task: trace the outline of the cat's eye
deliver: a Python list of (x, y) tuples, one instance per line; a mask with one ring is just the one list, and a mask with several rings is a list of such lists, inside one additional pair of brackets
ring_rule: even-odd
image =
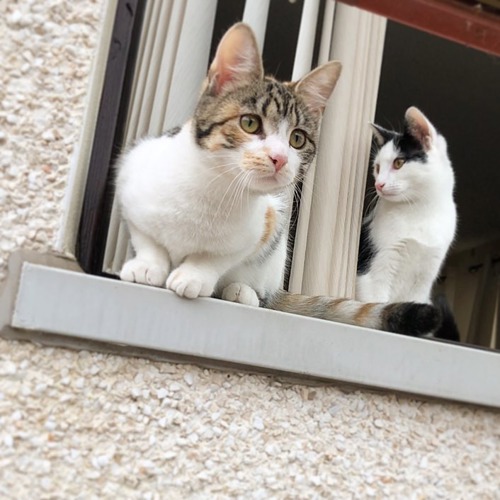
[(259, 133), (262, 127), (262, 123), (260, 117), (256, 115), (251, 114), (247, 114), (240, 117), (240, 125), (242, 129), (246, 132), (250, 134), (254, 134)]
[(404, 165), (405, 161), (403, 158), (396, 158), (393, 163), (393, 168), (397, 170), (398, 170)]
[(296, 130), (293, 130), (290, 136), (289, 142), (292, 147), (296, 149), (300, 149), (305, 146), (306, 140), (306, 133), (299, 129), (294, 129)]
[(374, 169), (376, 175), (378, 175), (380, 171), (380, 164), (376, 163), (378, 164), (375, 164)]

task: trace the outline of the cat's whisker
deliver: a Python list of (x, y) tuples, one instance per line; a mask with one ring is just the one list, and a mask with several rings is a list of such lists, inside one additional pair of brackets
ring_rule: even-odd
[(228, 194), (231, 193), (229, 198), (228, 203), (230, 203), (232, 198), (233, 193), (231, 191), (232, 187), (236, 182), (236, 186), (241, 175), (243, 175), (243, 171), (240, 171), (232, 180), (231, 182), (226, 189), (221, 199), (214, 215), (212, 219), (213, 223), (216, 220)]
[(246, 198), (247, 206), (249, 206), (250, 200), (250, 192), (249, 187), (252, 174), (250, 171), (248, 171), (243, 181), (242, 202), (243, 200), (243, 193), (246, 193)]
[(248, 208), (250, 201), (250, 192), (248, 188), (248, 187), (250, 183), (249, 181), (251, 176), (251, 172), (247, 172), (242, 184), (241, 205), (242, 210), (243, 208), (243, 204), (245, 196), (244, 195), (246, 192), (246, 205)]
[[(235, 205), (239, 197), (241, 203), (242, 194), (243, 192), (245, 179), (248, 172), (242, 171), (240, 175), (238, 175), (238, 182), (237, 182), (231, 198), (232, 201), (230, 206), (226, 213), (226, 220), (233, 211)], [(241, 209), (241, 204), (240, 207)]]
[(230, 196), (228, 201), (230, 201), (232, 194), (232, 190), (233, 186), (237, 183), (238, 179), (242, 174), (240, 171), (231, 181), (231, 182), (227, 187), (223, 195), (222, 196), (215, 214), (214, 219), (218, 216), (220, 210), (226, 201), (226, 198), (229, 194)]
[(230, 199), (229, 209), (228, 209), (226, 214), (226, 218), (231, 214), (239, 197), (241, 201), (242, 191), (242, 186), (244, 185), (245, 179), (248, 173), (245, 171), (241, 171), (238, 177), (232, 193)]
[(307, 174), (305, 173), (301, 173), (297, 178), (297, 186), (299, 182), (300, 184), (300, 191), (302, 194), (307, 193), (311, 193), (315, 194), (313, 190), (312, 186), (309, 185), (306, 180), (307, 178)]
[(210, 180), (211, 181), (207, 184), (207, 188), (209, 187), (219, 179), (228, 173), (226, 172), (222, 172), (220, 173)]
[(368, 202), (365, 201), (365, 208), (364, 210), (365, 214), (369, 214), (375, 207), (378, 201), (378, 196), (375, 188), (369, 188), (367, 191), (365, 200), (368, 199)]
[[(316, 202), (321, 207), (322, 203), (321, 197), (325, 194), (319, 194), (317, 190), (315, 191), (312, 184), (307, 182), (307, 178), (308, 172), (301, 172), (297, 175), (296, 180), (296, 187), (293, 192), (293, 200), (294, 204), (300, 204), (302, 200), (306, 195)], [(297, 223), (299, 216), (298, 210), (295, 215), (292, 214), (293, 219), (293, 223)]]
[(238, 181), (235, 186), (233, 191), (232, 202), (229, 210), (228, 211), (228, 215), (232, 212), (235, 206), (238, 201), (240, 202), (240, 207), (242, 206), (241, 203), (242, 196), (245, 184), (245, 180), (248, 174), (246, 171), (242, 171), (238, 177)]
[(227, 164), (222, 165), (212, 166), (209, 167), (210, 170), (218, 170), (220, 166), (221, 167), (232, 167), (224, 170), (214, 177), (207, 185), (208, 188), (210, 186), (221, 177), (235, 170), (239, 170), (240, 169), (240, 165), (236, 162), (232, 162)]
[[(249, 181), (247, 184), (246, 195), (247, 193), (247, 208), (250, 204), (250, 190), (248, 189)], [(250, 173), (249, 171), (247, 178), (250, 179)]]
[(226, 214), (226, 220), (233, 211), (238, 202), (240, 203), (240, 209), (241, 211), (242, 185), (244, 184), (244, 180), (246, 172), (242, 172), (242, 174), (239, 178), (234, 190), (232, 200), (231, 206), (230, 207)]

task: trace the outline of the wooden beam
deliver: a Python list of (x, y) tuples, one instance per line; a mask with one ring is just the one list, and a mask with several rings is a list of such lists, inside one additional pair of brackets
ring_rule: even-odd
[(342, 2), (386, 17), (392, 20), (473, 48), (495, 55), (500, 56), (500, 12), (495, 10), (485, 11), (479, 3), (472, 5), (468, 2), (455, 0), (406, 0), (402, 1), (386, 0), (339, 0)]

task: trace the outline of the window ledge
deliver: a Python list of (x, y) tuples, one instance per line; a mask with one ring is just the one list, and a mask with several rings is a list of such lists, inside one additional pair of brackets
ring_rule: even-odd
[(142, 349), (156, 353), (194, 357), (203, 363), (241, 366), (252, 369), (283, 372), (291, 375), (393, 390), (500, 408), (500, 356), (498, 352), (382, 332), (210, 299), (186, 300), (178, 297), (170, 291), (87, 275), (77, 271), (75, 264), (60, 258), (46, 257), (42, 262), (37, 255), (22, 253), (13, 256), (0, 307), (0, 327), (3, 336), (43, 341), (44, 334), (56, 334), (60, 345), (82, 347), (82, 339)]

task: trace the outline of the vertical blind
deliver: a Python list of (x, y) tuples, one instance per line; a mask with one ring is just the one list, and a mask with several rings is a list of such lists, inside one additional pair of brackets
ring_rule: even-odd
[(291, 291), (309, 294), (322, 294), (340, 297), (352, 297), (354, 293), (356, 266), (363, 201), (369, 156), (371, 136), (369, 125), (374, 117), (382, 57), (386, 19), (339, 3), (333, 6), (327, 1), (321, 40), (319, 63), (336, 58), (343, 63), (343, 72), (324, 115), (317, 163), (306, 180), (303, 190), (289, 286)]

